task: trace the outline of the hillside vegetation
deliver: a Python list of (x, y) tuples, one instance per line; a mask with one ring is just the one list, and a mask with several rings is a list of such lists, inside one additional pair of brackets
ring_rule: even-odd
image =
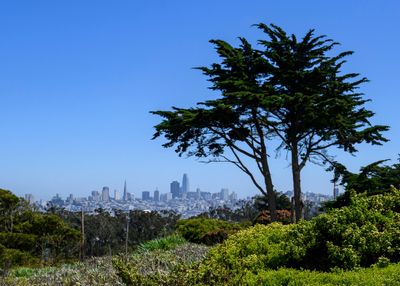
[(178, 263), (167, 272), (141, 273), (136, 267), (125, 267), (121, 261), (114, 263), (124, 281), (129, 285), (400, 285), (400, 266), (396, 263), (400, 261), (400, 191), (393, 188), (384, 194), (372, 196), (352, 193), (349, 206), (332, 210), (309, 221), (304, 221), (298, 224), (286, 225), (275, 223), (268, 225), (257, 225), (240, 231), (230, 236), (227, 240), (211, 249), (207, 257), (197, 264)]
[[(400, 191), (393, 188), (383, 193), (376, 195), (359, 194), (352, 192), (348, 194), (348, 205), (341, 208), (335, 208), (309, 221), (303, 221), (297, 224), (283, 225), (279, 223), (249, 226), (221, 222), (214, 219), (197, 218), (184, 220), (178, 223), (177, 234), (143, 243), (128, 256), (116, 256), (112, 259), (96, 259), (68, 266), (35, 269), (29, 268), (15, 268), (3, 280), (3, 285), (183, 285), (400, 285), (400, 206)], [(218, 244), (210, 248), (203, 244), (211, 241)], [(185, 239), (191, 240), (200, 244), (189, 242)], [(205, 228), (196, 228), (200, 224)], [(221, 232), (228, 237), (221, 237)]]

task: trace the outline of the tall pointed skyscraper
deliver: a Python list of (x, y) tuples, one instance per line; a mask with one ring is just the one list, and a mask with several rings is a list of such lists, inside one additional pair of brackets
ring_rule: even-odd
[(123, 201), (128, 201), (128, 197), (127, 188), (126, 181), (125, 179), (124, 186), (123, 197)]
[(183, 176), (182, 183), (182, 194), (185, 194), (190, 191), (189, 184), (188, 174), (187, 176), (186, 172)]

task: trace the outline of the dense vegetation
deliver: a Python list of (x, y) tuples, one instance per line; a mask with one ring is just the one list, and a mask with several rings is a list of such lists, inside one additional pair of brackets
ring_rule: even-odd
[[(20, 265), (29, 265), (33, 266), (50, 265), (62, 262), (73, 261), (85, 257), (111, 255), (131, 250), (144, 242), (171, 234), (175, 229), (175, 225), (180, 216), (175, 213), (167, 211), (159, 213), (157, 212), (131, 211), (127, 214), (121, 211), (115, 210), (112, 214), (100, 209), (93, 214), (85, 214), (84, 219), (85, 230), (83, 246), (81, 242), (81, 213), (75, 213), (52, 207), (46, 213), (38, 212), (26, 202), (13, 194), (9, 191), (0, 189), (0, 272), (4, 272), (8, 269)], [(128, 240), (126, 236), (127, 224), (129, 229)]]
[(35, 212), (25, 202), (14, 195), (9, 191), (0, 189), (0, 269), (4, 270), (16, 265), (36, 264), (40, 262), (55, 262), (76, 257), (79, 250), (79, 244), (80, 235), (78, 231), (70, 226), (59, 217), (52, 214)]
[[(115, 285), (298, 285), (399, 285), (400, 275), (400, 248), (400, 191), (393, 188), (383, 193), (375, 195), (359, 194), (350, 191), (348, 206), (333, 209), (308, 221), (286, 225), (275, 223), (265, 225), (259, 224), (253, 226), (205, 218), (196, 218), (178, 221), (176, 234), (141, 243), (130, 255), (113, 256), (112, 264), (110, 258), (94, 260), (67, 266), (36, 269), (28, 268), (15, 268), (4, 279), (7, 285), (74, 285), (78, 282), (100, 285), (108, 283)], [(211, 248), (205, 245), (201, 238), (221, 231), (230, 232), (224, 239)], [(182, 235), (200, 244), (188, 242)]]
[[(114, 261), (119, 274), (128, 285), (241, 285), (258, 285), (262, 283), (269, 285), (307, 285), (308, 280), (315, 285), (343, 283), (374, 285), (379, 282), (396, 284), (400, 279), (399, 265), (393, 265), (384, 270), (379, 269), (400, 261), (400, 191), (394, 188), (383, 194), (372, 196), (352, 194), (351, 205), (338, 209), (334, 209), (309, 221), (303, 221), (297, 224), (284, 225), (276, 223), (265, 225), (258, 225), (241, 230), (211, 249), (207, 257), (196, 264), (191, 264), (177, 260), (162, 272), (150, 271), (144, 273), (135, 266), (125, 266), (120, 260)], [(299, 274), (299, 280), (291, 275)], [(363, 270), (359, 267), (370, 268)], [(193, 233), (198, 234), (194, 228)]]

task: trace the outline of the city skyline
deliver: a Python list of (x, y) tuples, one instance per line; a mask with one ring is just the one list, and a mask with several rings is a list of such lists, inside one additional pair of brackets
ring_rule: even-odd
[[(154, 192), (158, 192), (160, 196), (161, 195), (167, 193), (173, 194), (173, 189), (172, 185), (177, 186), (177, 193), (176, 197), (181, 197), (183, 192), (184, 193), (192, 192), (188, 186), (189, 177), (187, 173), (184, 173), (182, 179), (182, 184), (175, 180), (169, 183), (169, 188), (166, 188), (162, 191), (159, 190), (158, 186), (152, 189), (144, 190), (138, 190), (134, 192), (130, 192), (128, 186), (127, 179), (123, 180), (122, 188), (120, 190), (118, 187), (107, 185), (94, 188), (90, 191), (77, 193), (71, 192), (67, 194), (60, 194), (59, 192), (55, 192), (47, 197), (43, 197), (37, 196), (31, 193), (25, 193), (20, 197), (24, 197), (26, 200), (31, 201), (33, 197), (35, 201), (44, 200), (49, 200), (55, 196), (58, 196), (62, 198), (81, 197), (93, 196), (91, 197), (99, 196), (102, 201), (108, 201), (111, 199), (123, 201), (129, 201), (128, 197), (133, 195), (134, 198), (141, 198), (144, 191), (148, 194), (150, 198)], [(227, 188), (222, 186), (211, 190), (202, 190), (198, 187), (195, 188), (196, 192), (201, 190), (201, 191), (214, 193), (223, 190), (230, 190)], [(183, 188), (184, 182), (187, 182), (187, 188)], [(118, 198), (116, 198), (116, 194), (118, 194)], [(244, 196), (247, 197), (252, 197), (250, 196)], [(177, 185), (174, 183), (178, 183)]]
[[(340, 43), (335, 52), (350, 50), (355, 52), (344, 66), (345, 72), (357, 72), (371, 80), (360, 89), (369, 100), (366, 107), (376, 113), (372, 123), (391, 126), (390, 131), (385, 134), (391, 141), (381, 146), (361, 145), (354, 157), (334, 148), (328, 152), (355, 173), (360, 167), (382, 159), (391, 159), (390, 165), (397, 160), (400, 132), (398, 108), (400, 99), (397, 95), (398, 69), (400, 62), (398, 30), (400, 2), (392, 0), (380, 1), (349, 2), (344, 0), (329, 2), (322, 1), (290, 2), (251, 1), (252, 5), (244, 5), (238, 1), (203, 1), (190, 3), (186, 1), (122, 1), (117, 4), (104, 1), (90, 1), (74, 2), (44, 0), (40, 1), (8, 1), (0, 4), (0, 29), (3, 39), (0, 49), (0, 102), (2, 109), (0, 163), (0, 188), (10, 190), (19, 196), (29, 193), (36, 197), (49, 198), (57, 192), (65, 198), (72, 192), (78, 196), (94, 190), (101, 192), (103, 186), (109, 186), (110, 193), (117, 189), (123, 197), (124, 179), (128, 181), (128, 189), (138, 197), (143, 190), (166, 192), (173, 177), (180, 181), (183, 173), (189, 173), (192, 191), (196, 189), (217, 191), (223, 188), (236, 191), (240, 198), (259, 194), (248, 177), (232, 164), (204, 164), (193, 158), (178, 157), (174, 150), (162, 148), (163, 140), (151, 141), (158, 119), (148, 112), (152, 110), (167, 110), (174, 106), (186, 108), (219, 95), (208, 89), (211, 83), (194, 67), (206, 66), (219, 61), (209, 39), (221, 39), (238, 46), (238, 37), (243, 36), (254, 45), (264, 36), (251, 25), (262, 22), (274, 23), (300, 38), (311, 28), (318, 35), (325, 35)], [(302, 176), (302, 190), (333, 194), (332, 173), (325, 172), (324, 168), (310, 163), (304, 169)], [(293, 189), (287, 153), (271, 154), (270, 162), (275, 188), (282, 192)], [(276, 142), (271, 142), (270, 151), (278, 147)]]

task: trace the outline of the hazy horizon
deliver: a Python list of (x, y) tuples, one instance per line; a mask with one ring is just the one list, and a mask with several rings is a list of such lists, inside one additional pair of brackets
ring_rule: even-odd
[[(21, 196), (29, 192), (37, 198), (49, 198), (57, 193), (65, 197), (71, 193), (78, 197), (89, 195), (92, 190), (100, 190), (104, 186), (122, 191), (126, 179), (129, 191), (137, 196), (143, 191), (152, 191), (158, 188), (162, 193), (169, 192), (169, 183), (175, 180), (181, 181), (183, 173), (189, 174), (191, 188), (214, 192), (227, 188), (242, 197), (259, 194), (248, 177), (235, 167), (225, 164), (202, 164), (191, 158), (181, 158), (171, 149), (161, 147), (163, 140), (151, 140), (155, 126), (161, 119), (150, 114), (150, 110), (169, 109), (173, 106), (186, 107), (217, 95), (208, 89), (210, 83), (195, 67), (209, 65), (219, 60), (209, 40), (221, 39), (237, 45), (239, 36), (245, 37), (253, 44), (264, 35), (251, 25), (258, 23), (275, 23), (287, 31), (301, 37), (310, 29), (315, 29), (316, 35), (324, 34), (341, 44), (334, 52), (352, 50), (356, 53), (349, 57), (344, 71), (357, 72), (371, 81), (361, 87), (365, 97), (372, 100), (366, 106), (377, 114), (371, 123), (388, 125), (392, 128), (384, 135), (392, 141), (380, 146), (361, 145), (355, 157), (333, 148), (330, 152), (353, 172), (358, 171), (359, 167), (381, 159), (391, 159), (390, 165), (397, 160), (400, 142), (399, 112), (400, 100), (397, 94), (400, 62), (398, 28), (400, 24), (400, 2), (396, 1), (298, 1), (224, 1), (180, 1), (117, 1), (8, 1), (0, 4), (0, 30), (2, 37), (0, 48), (0, 104), (2, 112), (0, 127), (2, 138), (0, 145), (0, 188), (8, 189)], [(326, 173), (322, 167), (308, 164), (303, 172), (302, 187), (304, 192), (331, 194), (333, 187), (330, 181), (332, 174)], [(292, 189), (292, 179), (286, 153), (277, 158), (270, 156), (275, 188), (283, 192)]]

